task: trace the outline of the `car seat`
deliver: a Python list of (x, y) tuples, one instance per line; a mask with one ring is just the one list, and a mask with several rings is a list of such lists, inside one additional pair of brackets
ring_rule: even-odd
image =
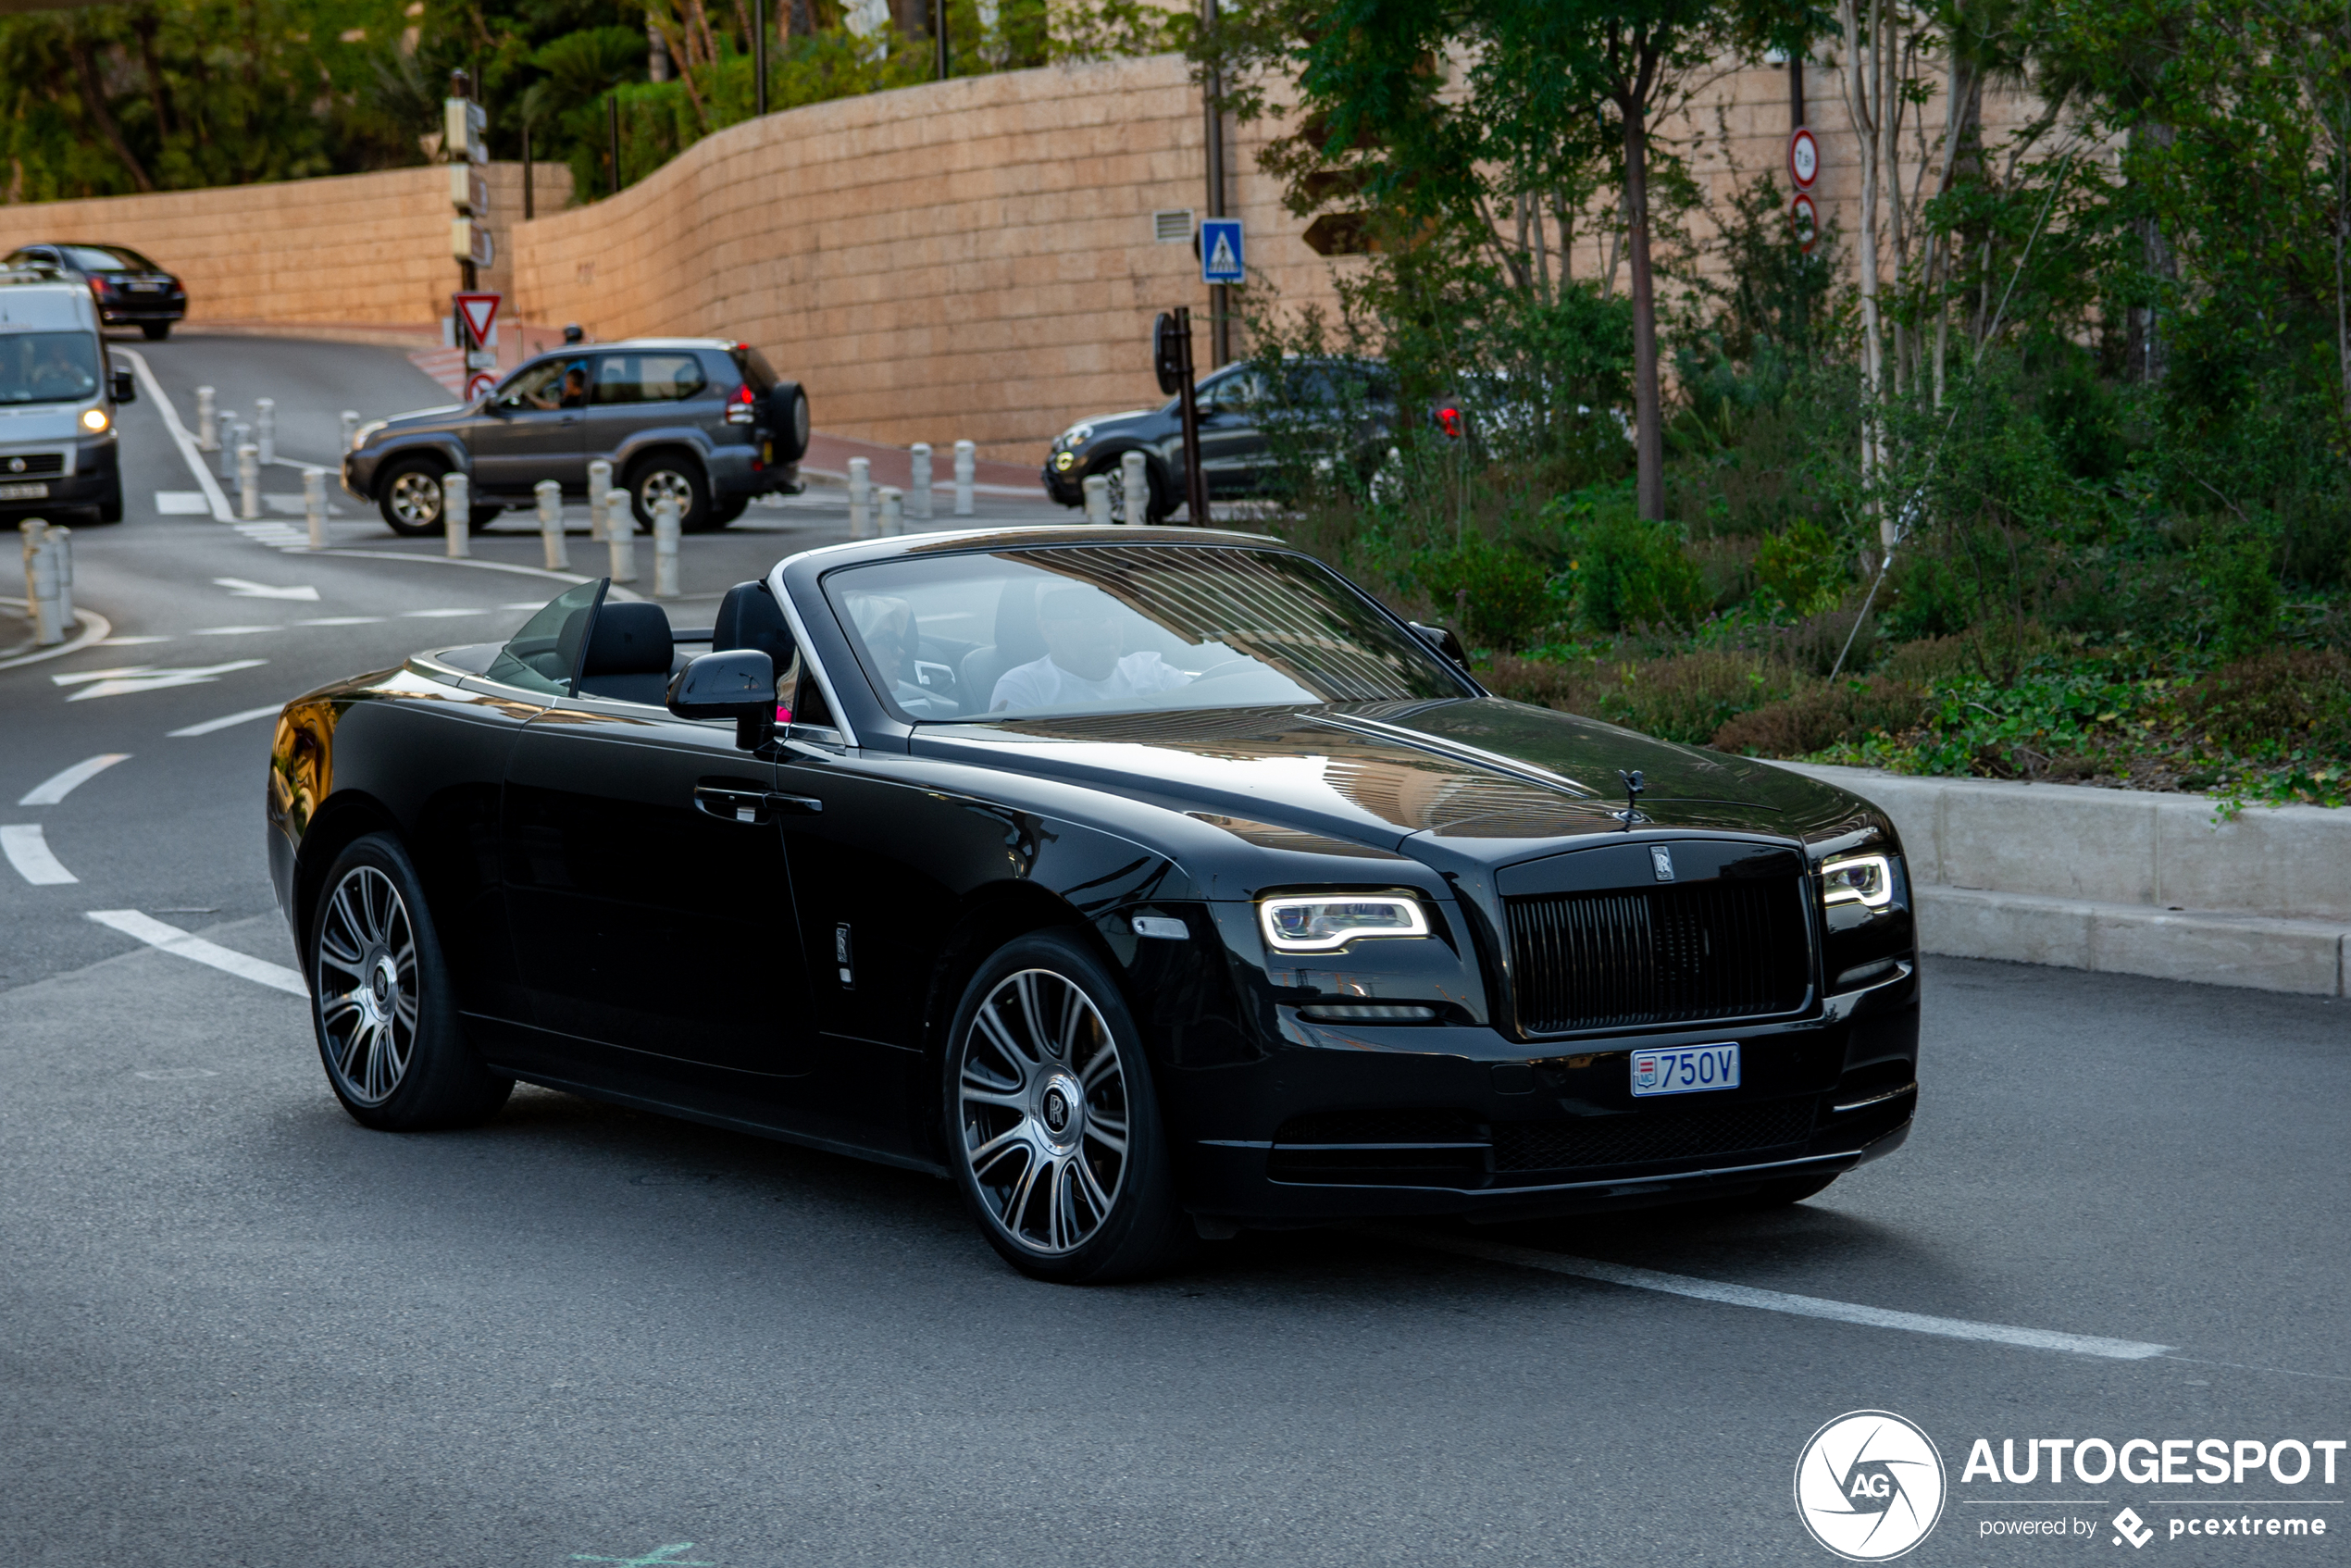
[(976, 717), (985, 712), (991, 703), (996, 684), (1007, 671), (1042, 657), (1046, 652), (1037, 615), (1039, 582), (1033, 579), (1015, 579), (1003, 584), (998, 604), (993, 645), (976, 648), (964, 656), (958, 677), (964, 712)]
[(614, 603), (608, 600), (600, 609), (590, 634), (578, 687), (579, 694), (661, 706), (665, 704), (674, 650), (671, 628), (661, 606), (642, 601)]

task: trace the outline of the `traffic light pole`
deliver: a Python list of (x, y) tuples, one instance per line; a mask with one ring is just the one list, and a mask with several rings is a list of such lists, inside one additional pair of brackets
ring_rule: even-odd
[[(1220, 71), (1211, 68), (1203, 83), (1207, 216), (1213, 218), (1225, 218), (1224, 126)], [(1210, 285), (1211, 367), (1219, 367), (1230, 362), (1229, 289), (1224, 284)], [(1200, 0), (1204, 38), (1213, 46), (1218, 20), (1218, 0)]]
[(1190, 520), (1195, 527), (1207, 527), (1210, 520), (1207, 478), (1202, 468), (1196, 395), (1190, 314), (1188, 307), (1178, 307), (1175, 312), (1175, 337), (1178, 358), (1182, 437), (1187, 479), (1187, 504)]

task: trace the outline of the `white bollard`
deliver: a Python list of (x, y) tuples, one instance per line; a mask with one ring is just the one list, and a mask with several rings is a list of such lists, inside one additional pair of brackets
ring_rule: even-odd
[(324, 469), (312, 468), (304, 472), (304, 502), (309, 548), (317, 550), (327, 546), (326, 528), (327, 504)]
[(590, 535), (591, 541), (603, 541), (605, 538), (605, 520), (612, 479), (612, 465), (607, 459), (597, 458), (588, 465), (588, 502), (590, 516)]
[(1138, 451), (1128, 451), (1121, 456), (1122, 502), (1120, 521), (1129, 525), (1141, 525), (1151, 521), (1148, 463), (1143, 454)]
[(260, 516), (258, 447), (251, 442), (241, 442), (236, 449), (236, 477), (240, 491), (239, 516), (248, 521)]
[(360, 421), (357, 412), (345, 409), (340, 415), (341, 439), (341, 451), (347, 454), (355, 446), (357, 429)]
[(197, 445), (199, 451), (209, 453), (217, 451), (219, 447), (215, 388), (200, 385), (196, 390)]
[(657, 598), (676, 598), (681, 595), (679, 554), (680, 522), (677, 501), (665, 496), (655, 504), (653, 534), (655, 554), (653, 595)]
[(918, 520), (930, 520), (933, 515), (933, 449), (927, 442), (917, 442), (911, 447), (911, 477), (906, 511), (906, 515)]
[(468, 476), (461, 472), (453, 471), (443, 475), (441, 481), (442, 517), (446, 555), (450, 558), (468, 558), (470, 554), (470, 484)]
[(71, 544), (72, 530), (65, 526), (52, 525), (47, 531), (48, 543), (55, 561), (58, 621), (61, 630), (70, 630), (77, 623), (72, 592), (73, 576)]
[(554, 480), (541, 480), (533, 486), (546, 570), (566, 570), (569, 566), (564, 529), (561, 484)]
[(885, 537), (902, 535), (904, 531), (903, 496), (897, 488), (885, 486), (880, 489), (879, 517), (878, 533)]
[(634, 554), (635, 528), (628, 492), (614, 488), (606, 496), (604, 534), (609, 549), (609, 576), (615, 583), (628, 583), (637, 580)]
[(974, 516), (974, 483), (976, 468), (976, 443), (967, 440), (959, 440), (954, 446), (953, 470), (954, 491), (953, 513), (958, 516)]
[(850, 536), (853, 541), (872, 536), (870, 505), (871, 492), (870, 460), (863, 457), (853, 457), (849, 460)]
[(259, 462), (267, 466), (275, 462), (275, 401), (269, 398), (261, 398), (256, 401), (256, 442)]
[(1085, 478), (1082, 482), (1085, 513), (1088, 524), (1108, 525), (1112, 520), (1108, 492), (1108, 478), (1104, 475), (1092, 475)]
[(56, 556), (47, 540), (48, 525), (40, 518), (30, 518), (20, 523), (28, 619), (31, 620), (37, 646), (53, 646), (64, 641), (63, 623), (59, 615)]

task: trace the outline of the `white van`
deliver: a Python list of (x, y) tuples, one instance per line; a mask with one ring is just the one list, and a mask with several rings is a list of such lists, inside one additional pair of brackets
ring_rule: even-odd
[(118, 406), (136, 397), (131, 371), (110, 367), (90, 292), (49, 270), (0, 269), (0, 525), (35, 515), (53, 522), (120, 521), (123, 502), (115, 428)]

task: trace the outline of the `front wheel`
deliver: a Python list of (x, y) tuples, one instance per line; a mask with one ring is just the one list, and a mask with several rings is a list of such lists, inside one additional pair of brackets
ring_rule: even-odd
[(489, 1073), (466, 1038), (434, 926), (408, 856), (395, 839), (381, 833), (362, 837), (344, 849), (328, 872), (312, 921), (308, 955), (314, 1030), (332, 1091), (354, 1120), (379, 1130), (411, 1131), (475, 1125), (494, 1114), (512, 1091), (512, 1080)]
[(170, 330), (170, 322), (148, 322), (141, 324), (143, 334), (148, 341), (163, 341), (168, 338)]
[(1095, 957), (1072, 936), (1048, 930), (1018, 939), (996, 952), (973, 977), (955, 1016), (945, 1063), (946, 1136), (958, 1185), (991, 1244), (1012, 1265), (1039, 1279), (1076, 1285), (1132, 1278), (1166, 1268), (1188, 1252), (1193, 1231), (1175, 1201), (1168, 1153), (1140, 1039), (1114, 981)]
[(429, 459), (413, 459), (396, 466), (379, 480), (379, 513), (392, 531), (404, 537), (424, 537), (438, 531), (442, 525), (443, 500), (441, 467)]

